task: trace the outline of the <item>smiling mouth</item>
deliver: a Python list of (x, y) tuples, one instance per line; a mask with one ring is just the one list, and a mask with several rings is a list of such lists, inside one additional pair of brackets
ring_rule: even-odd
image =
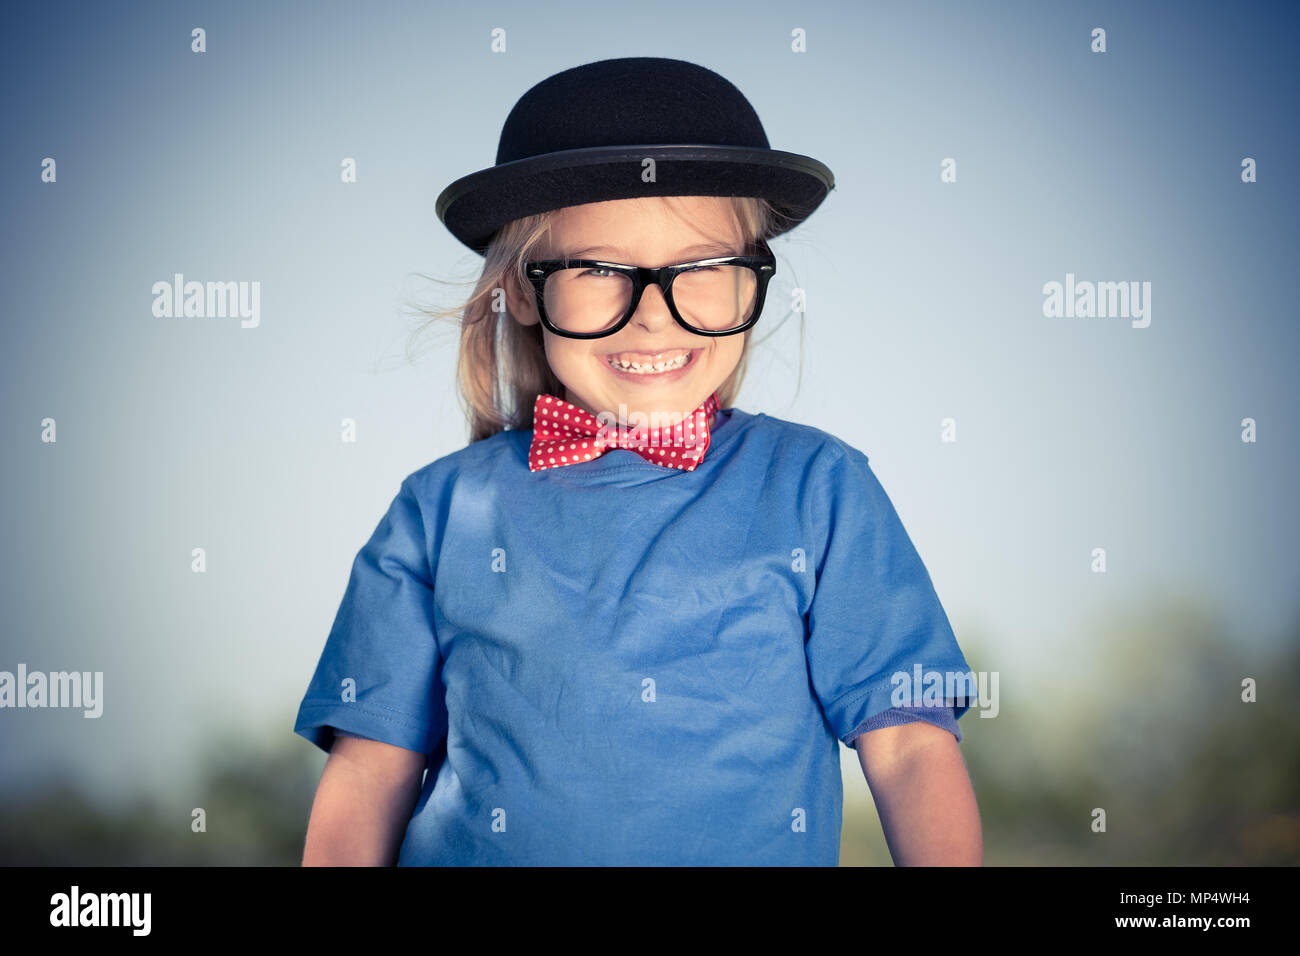
[(605, 362), (618, 371), (635, 374), (657, 374), (676, 370), (687, 366), (692, 362), (698, 350), (692, 349), (680, 349), (654, 353), (643, 353), (627, 352), (615, 353), (605, 356)]

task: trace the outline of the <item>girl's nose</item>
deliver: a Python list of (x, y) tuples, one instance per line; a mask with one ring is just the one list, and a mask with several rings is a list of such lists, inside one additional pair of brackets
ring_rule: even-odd
[(671, 325), (675, 324), (662, 291), (658, 285), (647, 285), (643, 291), (641, 298), (629, 324), (636, 324), (649, 331), (654, 332)]

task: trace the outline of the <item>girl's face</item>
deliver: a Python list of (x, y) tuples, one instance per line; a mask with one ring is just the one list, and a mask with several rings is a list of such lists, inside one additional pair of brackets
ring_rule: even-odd
[[(562, 398), (598, 416), (602, 411), (618, 416), (620, 404), (627, 412), (688, 414), (704, 402), (730, 375), (742, 357), (744, 334), (716, 337), (693, 334), (676, 323), (658, 286), (646, 286), (636, 311), (626, 326), (614, 335), (588, 340), (569, 339), (542, 329), (548, 364), (565, 388)], [(672, 197), (673, 209), (660, 197), (624, 199), (567, 207), (556, 212), (551, 227), (551, 249), (533, 258), (588, 258), (653, 268), (721, 255), (744, 254), (744, 238), (732, 214), (730, 202), (722, 197)], [(690, 362), (679, 372), (635, 375), (613, 369), (609, 362), (614, 355), (646, 363), (668, 360), (689, 351)], [(531, 287), (525, 296), (512, 289), (507, 297), (511, 313), (525, 326), (540, 323)]]

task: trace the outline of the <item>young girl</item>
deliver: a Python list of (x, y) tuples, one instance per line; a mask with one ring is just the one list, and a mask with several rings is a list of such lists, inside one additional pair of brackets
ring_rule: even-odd
[[(303, 864), (500, 865), (837, 865), (841, 834), (840, 741), (856, 749), (898, 864), (980, 864), (979, 820), (955, 725), (974, 695), (951, 692), (952, 675), (970, 675), (927, 572), (864, 454), (824, 431), (732, 406), (775, 261), (766, 242), (809, 216), (834, 185), (830, 170), (811, 158), (770, 149), (759, 119), (740, 91), (714, 72), (676, 59), (634, 58), (601, 61), (557, 74), (527, 92), (507, 117), (495, 166), (451, 184), (437, 203), (440, 218), (461, 241), (487, 258), (477, 292), (464, 309), (459, 384), (471, 410), (471, 444), (410, 474), (361, 553), (293, 729), (330, 753), (311, 812)], [(948, 674), (947, 695), (922, 694), (916, 676)]]

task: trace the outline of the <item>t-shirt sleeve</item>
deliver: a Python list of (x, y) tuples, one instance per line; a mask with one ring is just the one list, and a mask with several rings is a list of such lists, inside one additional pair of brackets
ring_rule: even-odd
[(900, 706), (946, 708), (955, 721), (975, 703), (975, 679), (960, 649), (927, 570), (886, 493), (861, 451), (842, 445), (818, 481), (813, 481), (815, 525), (825, 537), (809, 612), (806, 651), (811, 682), (831, 729), (846, 746), (868, 719)]
[(955, 708), (949, 700), (944, 707), (907, 706), (893, 707), (867, 719), (843, 740), (846, 745), (853, 746), (856, 738), (872, 731), (880, 729), (918, 721), (928, 722), (948, 731), (954, 735), (959, 744), (962, 739), (962, 734), (954, 715)]
[(328, 752), (337, 730), (427, 754), (445, 737), (448, 725), (442, 676), (442, 662), (435, 635), (432, 575), (427, 551), (425, 527), (420, 505), (408, 476), (371, 537), (353, 561), (350, 578), (325, 646), (298, 712), (294, 731)]

